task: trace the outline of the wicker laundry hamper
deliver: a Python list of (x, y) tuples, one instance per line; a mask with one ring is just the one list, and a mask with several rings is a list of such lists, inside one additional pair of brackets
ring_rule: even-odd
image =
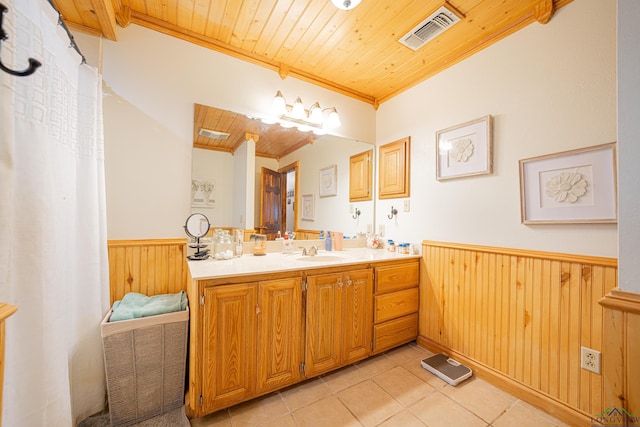
[(107, 314), (101, 324), (110, 417), (112, 426), (128, 426), (163, 414), (184, 405), (185, 393), (185, 375), (189, 312), (188, 308), (181, 311), (129, 320), (109, 322), (112, 311)]

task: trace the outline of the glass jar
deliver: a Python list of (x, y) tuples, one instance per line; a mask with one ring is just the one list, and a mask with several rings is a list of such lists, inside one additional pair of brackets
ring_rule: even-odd
[(230, 235), (227, 230), (214, 230), (214, 246), (213, 257), (218, 260), (223, 259), (230, 259), (234, 257), (235, 249)]

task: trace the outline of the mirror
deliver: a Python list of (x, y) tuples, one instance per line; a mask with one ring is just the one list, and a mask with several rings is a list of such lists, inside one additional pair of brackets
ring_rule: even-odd
[(207, 259), (209, 255), (209, 249), (200, 250), (208, 246), (205, 244), (201, 244), (200, 239), (206, 235), (211, 227), (207, 217), (200, 213), (193, 213), (186, 220), (184, 227), (186, 234), (196, 242), (188, 246), (197, 250), (194, 254), (187, 256), (188, 259), (193, 260), (200, 260)]
[[(350, 157), (365, 152), (371, 152), (370, 161), (374, 162), (376, 149), (373, 144), (330, 135), (317, 135), (292, 128), (284, 128), (277, 124), (266, 124), (257, 119), (238, 113), (207, 106), (195, 104), (194, 117), (192, 168), (192, 211), (204, 212), (212, 219), (213, 228), (233, 227), (254, 230), (272, 237), (261, 220), (261, 202), (265, 171), (283, 175), (283, 182), (278, 194), (282, 204), (277, 210), (282, 213), (281, 232), (296, 231), (296, 239), (317, 238), (320, 231), (338, 231), (349, 237), (373, 230), (375, 200), (349, 201)], [(321, 191), (320, 181), (331, 182), (332, 191)], [(301, 215), (304, 195), (305, 215)], [(326, 170), (333, 174), (327, 178)]]

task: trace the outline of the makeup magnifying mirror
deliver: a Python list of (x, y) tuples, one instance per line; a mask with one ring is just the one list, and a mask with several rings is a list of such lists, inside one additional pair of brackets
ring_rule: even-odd
[(206, 260), (209, 256), (210, 249), (203, 249), (208, 245), (200, 243), (200, 239), (206, 235), (211, 227), (208, 219), (204, 214), (198, 213), (194, 213), (188, 217), (184, 226), (185, 231), (188, 236), (195, 240), (195, 244), (191, 244), (188, 246), (197, 250), (194, 254), (187, 256), (187, 259), (192, 260)]

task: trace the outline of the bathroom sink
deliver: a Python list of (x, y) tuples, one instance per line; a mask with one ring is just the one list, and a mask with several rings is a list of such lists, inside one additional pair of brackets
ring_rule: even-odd
[(302, 256), (298, 258), (297, 259), (297, 260), (302, 261), (319, 262), (323, 262), (340, 261), (345, 259), (345, 258), (341, 256), (331, 255), (316, 255), (314, 256)]

